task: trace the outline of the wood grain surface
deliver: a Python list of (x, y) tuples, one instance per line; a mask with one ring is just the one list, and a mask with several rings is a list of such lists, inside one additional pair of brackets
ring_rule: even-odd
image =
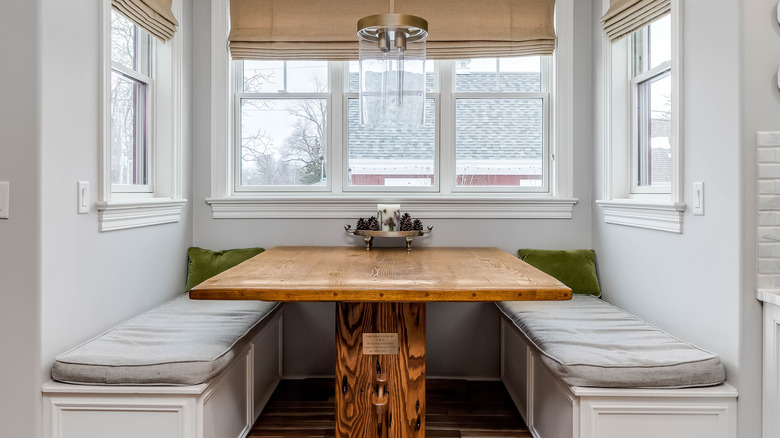
[[(425, 303), (343, 303), (337, 303), (336, 318), (336, 412), (335, 437), (387, 437), (392, 438), (425, 437)], [(365, 355), (362, 346), (363, 333), (398, 333), (399, 354), (391, 355)], [(385, 424), (380, 424), (372, 401), (376, 392), (375, 377), (379, 371), (386, 376), (387, 413), (384, 417)]]
[(279, 301), (417, 302), (446, 301), (561, 300), (571, 299), (571, 290), (554, 278), (520, 260), (515, 256), (495, 248), (414, 248), (410, 251), (400, 248), (377, 248), (367, 251), (361, 247), (274, 247), (198, 285), (189, 292), (192, 299), (225, 299)]

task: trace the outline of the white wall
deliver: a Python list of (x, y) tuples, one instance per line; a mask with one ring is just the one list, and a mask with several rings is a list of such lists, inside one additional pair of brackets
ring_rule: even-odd
[(0, 220), (0, 347), (3, 359), (0, 363), (0, 373), (3, 377), (0, 394), (0, 435), (11, 437), (31, 437), (40, 435), (41, 425), (40, 386), (42, 382), (38, 370), (40, 358), (40, 258), (41, 254), (40, 209), (40, 165), (41, 149), (39, 129), (40, 121), (38, 80), (40, 67), (38, 53), (40, 0), (30, 0), (22, 2), (6, 2), (0, 15), (0, 57), (4, 66), (0, 69), (0, 181), (9, 181), (11, 189), (10, 220)]
[[(343, 224), (355, 220), (213, 220), (204, 199), (209, 194), (209, 70), (209, 0), (185, 1), (184, 31), (190, 33), (185, 40), (185, 169), (192, 169), (192, 190), (185, 184), (192, 211), (181, 223), (98, 234), (96, 211), (75, 215), (75, 180), (90, 180), (94, 202), (98, 183), (98, 0), (30, 0), (4, 3), (0, 21), (0, 59), (14, 59), (14, 68), (0, 68), (0, 181), (11, 181), (11, 219), (0, 221), (0, 347), (11, 360), (0, 363), (4, 379), (0, 401), (0, 422), (4, 436), (40, 437), (40, 386), (55, 355), (127, 318), (168, 299), (181, 289), (186, 268), (184, 251), (191, 242), (209, 248), (306, 244), (349, 245), (356, 243), (339, 232)], [(572, 248), (595, 246), (605, 298), (684, 339), (720, 353), (726, 363), (729, 381), (740, 390), (740, 438), (760, 436), (760, 307), (755, 300), (754, 138), (756, 130), (780, 130), (780, 92), (774, 86), (780, 28), (774, 19), (776, 0), (685, 2), (684, 169), (686, 201), (690, 203), (691, 182), (706, 182), (706, 216), (685, 215), (684, 234), (677, 235), (604, 224), (600, 209), (591, 209), (592, 201), (601, 195), (601, 44), (598, 22), (601, 0), (593, 0), (593, 14), (589, 2), (575, 2), (575, 52), (578, 75), (575, 85), (575, 195), (580, 199), (572, 220), (435, 220), (435, 234), (414, 245), (494, 245), (511, 252), (521, 247)], [(475, 304), (434, 304), (429, 307), (429, 375), (496, 377), (498, 372), (497, 316), (492, 306)], [(332, 374), (333, 306), (327, 303), (292, 305), (286, 322), (285, 359), (287, 375)], [(192, 139), (193, 160), (188, 159)]]
[[(413, 245), (462, 246), (497, 246), (511, 253), (522, 247), (561, 248), (590, 248), (591, 199), (590, 160), (591, 121), (590, 116), (590, 5), (586, 2), (575, 2), (575, 68), (578, 74), (575, 84), (575, 195), (581, 201), (575, 207), (573, 220), (432, 220), (424, 222), (435, 226), (433, 234), (428, 238), (416, 240)], [(203, 201), (210, 194), (210, 97), (207, 91), (210, 86), (209, 44), (210, 4), (209, 0), (195, 0), (195, 46), (203, 49), (194, 53), (194, 88), (205, 92), (194, 94), (194, 151), (193, 216), (195, 245), (213, 249), (253, 246), (300, 245), (355, 245), (360, 243), (344, 234), (342, 225), (355, 222), (356, 218), (345, 218), (341, 220), (244, 220), (212, 219), (210, 207)], [(499, 318), (491, 304), (435, 304), (428, 305), (428, 375), (439, 376), (499, 377)], [(334, 367), (333, 347), (335, 319), (334, 306), (329, 303), (319, 304), (295, 304), (287, 307), (285, 321), (285, 374), (289, 376), (332, 375)]]
[(762, 332), (759, 323), (761, 316), (761, 306), (754, 296), (756, 285), (756, 255), (757, 251), (756, 236), (756, 132), (761, 131), (780, 131), (780, 91), (777, 86), (777, 70), (780, 64), (777, 48), (780, 44), (780, 24), (777, 20), (777, 2), (773, 0), (753, 0), (741, 3), (741, 29), (740, 64), (741, 117), (742, 129), (740, 141), (741, 147), (742, 191), (742, 272), (740, 300), (740, 360), (741, 372), (739, 378), (741, 390), (739, 407), (743, 436), (758, 436), (761, 407), (760, 393), (761, 383), (761, 349)]
[[(99, 140), (100, 8), (100, 0), (61, 1), (44, 0), (42, 6), (41, 80), (42, 142), (42, 288), (42, 358), (37, 370), (47, 380), (51, 364), (55, 356), (117, 324), (174, 297), (183, 292), (186, 272), (186, 250), (191, 241), (190, 207), (185, 207), (182, 221), (178, 223), (102, 233), (98, 232), (98, 215), (94, 205), (98, 190)], [(186, 0), (183, 17), (179, 17), (185, 35), (184, 130), (185, 182), (184, 196), (189, 197), (191, 122), (190, 40), (191, 4)], [(78, 215), (76, 211), (76, 180), (90, 181), (92, 207), (88, 215)]]
[[(97, 213), (94, 206), (88, 215), (76, 215), (76, 180), (91, 182), (91, 203), (95, 202), (98, 183), (98, 141), (99, 7), (101, 0), (60, 1), (56, 0), (30, 0), (4, 3), (0, 19), (0, 59), (5, 60), (0, 75), (0, 180), (11, 182), (11, 219), (0, 221), (0, 344), (3, 353), (0, 371), (4, 377), (0, 397), (0, 435), (11, 437), (41, 437), (41, 384), (49, 378), (49, 370), (54, 356), (122, 321), (182, 293), (186, 271), (186, 249), (192, 240), (191, 207), (187, 207), (181, 223), (99, 234)], [(191, 37), (185, 34), (184, 122), (185, 196), (190, 195), (191, 89)], [(179, 17), (188, 35), (191, 31), (191, 2), (184, 0), (184, 17)]]
[[(777, 89), (772, 88), (771, 79), (778, 60), (768, 56), (777, 46), (777, 22), (769, 22), (774, 10), (771, 0), (721, 0), (706, 2), (684, 1), (683, 154), (685, 202), (690, 206), (684, 215), (683, 235), (605, 224), (600, 209), (594, 209), (593, 237), (605, 299), (684, 339), (720, 354), (726, 365), (728, 381), (739, 389), (739, 437), (760, 437), (760, 307), (754, 298), (755, 219), (753, 214), (755, 177), (753, 155), (755, 129), (780, 129), (780, 113), (777, 103)], [(602, 196), (602, 118), (598, 115), (594, 121), (594, 194), (597, 200)], [(602, 89), (601, 33), (594, 27), (594, 114), (600, 114), (603, 108), (600, 98)], [(691, 184), (695, 181), (705, 182), (705, 216), (693, 216), (691, 210)], [(593, 0), (594, 11), (600, 10), (602, 0)], [(594, 12), (594, 26), (599, 17)]]

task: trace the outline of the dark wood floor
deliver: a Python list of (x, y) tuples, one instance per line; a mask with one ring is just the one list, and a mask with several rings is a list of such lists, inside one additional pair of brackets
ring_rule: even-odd
[[(485, 382), (458, 380), (430, 380), (426, 380), (427, 396), (426, 437), (436, 438), (465, 437), (532, 437), (501, 382)], [(282, 381), (248, 436), (253, 437), (334, 437), (334, 381), (329, 379), (309, 379), (305, 380), (286, 380)]]

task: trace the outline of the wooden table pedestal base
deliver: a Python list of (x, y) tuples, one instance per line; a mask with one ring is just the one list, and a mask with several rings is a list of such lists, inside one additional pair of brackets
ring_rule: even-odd
[[(336, 316), (336, 437), (351, 438), (388, 437), (395, 438), (408, 437), (423, 438), (425, 433), (425, 303), (367, 302), (338, 302)], [(398, 334), (397, 354), (364, 354), (363, 334)], [(377, 397), (377, 373), (383, 374), (380, 380), (385, 380), (383, 397)], [(388, 403), (379, 407), (374, 405), (380, 398)], [(376, 345), (369, 345), (366, 352), (372, 353)], [(393, 349), (392, 342), (379, 347)], [(379, 418), (384, 418), (385, 424), (381, 424)]]

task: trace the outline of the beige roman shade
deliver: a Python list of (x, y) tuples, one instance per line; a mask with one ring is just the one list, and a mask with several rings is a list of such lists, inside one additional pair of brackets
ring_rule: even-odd
[(172, 11), (172, 0), (111, 0), (114, 8), (125, 16), (134, 23), (162, 41), (166, 41), (172, 38), (176, 30), (178, 23)]
[[(358, 58), (357, 20), (365, 16), (389, 12), (388, 2), (384, 0), (231, 0), (230, 12), (231, 28), (229, 37), (231, 53), (234, 59), (272, 59), (285, 60), (296, 59), (349, 60)], [(437, 59), (535, 55), (550, 55), (555, 48), (554, 13), (555, 0), (496, 0), (492, 1), (454, 0), (395, 0), (395, 12), (420, 16), (428, 21), (427, 57)]]
[(610, 0), (610, 7), (601, 20), (603, 30), (607, 36), (612, 41), (616, 41), (632, 33), (646, 25), (669, 13), (671, 8), (671, 0)]

